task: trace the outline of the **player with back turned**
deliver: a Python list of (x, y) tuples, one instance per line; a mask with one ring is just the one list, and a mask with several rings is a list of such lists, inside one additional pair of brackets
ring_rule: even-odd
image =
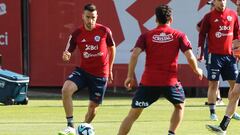
[(132, 107), (122, 123), (119, 130), (118, 135), (126, 135), (130, 130), (133, 124), (138, 118), (141, 114), (144, 108), (148, 107), (153, 103), (157, 101), (162, 94), (168, 101), (172, 103), (174, 110), (171, 117), (168, 135), (175, 135), (177, 128), (178, 128), (183, 117), (184, 107), (185, 94), (180, 82), (178, 82), (177, 71), (178, 73), (178, 63), (177, 63), (179, 51), (183, 52), (189, 64), (193, 71), (197, 74), (201, 80), (203, 75), (201, 69), (197, 65), (197, 60), (193, 54), (191, 44), (185, 34), (181, 32), (170, 27), (170, 25), (172, 22), (172, 9), (167, 5), (160, 5), (155, 9), (156, 21), (158, 26), (154, 29), (141, 35), (138, 39), (134, 48), (133, 49), (128, 68), (128, 73), (127, 77), (125, 81), (125, 87), (129, 90), (132, 86), (132, 82), (134, 82), (134, 72), (137, 62), (140, 53), (145, 52), (146, 54), (146, 60), (144, 72), (139, 86), (132, 100)]

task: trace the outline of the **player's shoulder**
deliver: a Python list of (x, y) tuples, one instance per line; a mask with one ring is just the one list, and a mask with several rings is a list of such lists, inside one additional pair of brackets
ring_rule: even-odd
[(228, 12), (232, 13), (236, 13), (236, 11), (232, 9), (228, 8), (224, 9)]
[(237, 10), (229, 9), (231, 8), (226, 8), (227, 12), (227, 16), (228, 18), (226, 19), (230, 19), (229, 16), (233, 17), (235, 19), (233, 20), (238, 20), (238, 15), (236, 11)]
[(78, 27), (80, 28), (77, 28), (73, 31), (71, 35), (75, 37), (76, 36), (80, 34), (82, 30), (82, 27)]
[(102, 24), (97, 23), (96, 26), (96, 28), (102, 31), (107, 32), (111, 32), (110, 28)]
[(214, 9), (213, 11), (211, 11), (205, 14), (202, 20), (203, 21), (210, 18), (212, 14), (213, 16), (215, 13)]
[(171, 28), (171, 33), (173, 33), (173, 34), (178, 36), (182, 36), (186, 35), (184, 32), (179, 29), (173, 28)]

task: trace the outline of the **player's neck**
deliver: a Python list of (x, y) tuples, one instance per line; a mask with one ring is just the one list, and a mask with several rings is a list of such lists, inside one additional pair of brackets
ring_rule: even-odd
[(158, 23), (158, 26), (170, 26), (170, 23), (169, 22), (164, 24), (162, 23)]

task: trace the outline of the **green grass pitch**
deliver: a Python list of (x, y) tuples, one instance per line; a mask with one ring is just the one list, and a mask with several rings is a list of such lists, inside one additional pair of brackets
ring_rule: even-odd
[[(61, 101), (60, 99), (50, 100), (30, 100), (28, 105), (22, 105), (4, 106), (0, 104), (0, 135), (57, 135), (57, 132), (66, 126), (64, 112)], [(187, 98), (185, 112), (183, 121), (177, 131), (177, 135), (214, 135), (205, 128), (205, 124), (218, 124), (224, 114), (226, 106), (217, 107), (217, 113), (220, 120), (216, 122), (209, 121), (209, 114), (208, 107), (204, 105), (206, 98)], [(128, 112), (130, 108), (131, 101), (131, 97), (122, 98), (116, 97), (112, 98), (106, 97), (95, 118), (92, 124), (95, 129), (96, 135), (116, 135), (121, 122)], [(129, 135), (166, 135), (168, 130), (170, 116), (173, 108), (165, 99), (159, 99), (158, 101), (144, 111), (140, 117), (135, 123), (130, 131)], [(88, 100), (76, 99), (74, 101), (74, 112), (75, 126), (81, 121), (83, 120), (86, 110), (87, 110)], [(240, 121), (232, 120), (228, 129), (228, 135), (240, 135)], [(228, 102), (224, 99), (225, 104)]]

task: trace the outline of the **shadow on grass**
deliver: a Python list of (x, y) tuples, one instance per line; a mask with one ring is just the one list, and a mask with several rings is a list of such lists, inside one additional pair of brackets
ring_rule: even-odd
[[(1, 125), (6, 125), (17, 124), (15, 125), (20, 124), (33, 125), (33, 124), (35, 125), (40, 124), (47, 125), (51, 124), (49, 125), (54, 124), (66, 124), (65, 120), (64, 122), (49, 122), (45, 121), (47, 122), (0, 122)], [(112, 120), (108, 121), (96, 121), (92, 122), (93, 124), (110, 123), (119, 123), (123, 121), (121, 120)], [(144, 123), (155, 122), (159, 122), (159, 120), (157, 119), (155, 120), (137, 120), (136, 123)], [(170, 121), (167, 119), (165, 120), (160, 120), (163, 121)], [(77, 123), (82, 123), (80, 122), (74, 122)]]
[[(185, 105), (186, 109), (188, 106), (189, 108), (192, 107), (208, 107), (208, 105)], [(222, 105), (220, 106), (216, 106), (219, 107), (226, 107), (226, 105)]]

